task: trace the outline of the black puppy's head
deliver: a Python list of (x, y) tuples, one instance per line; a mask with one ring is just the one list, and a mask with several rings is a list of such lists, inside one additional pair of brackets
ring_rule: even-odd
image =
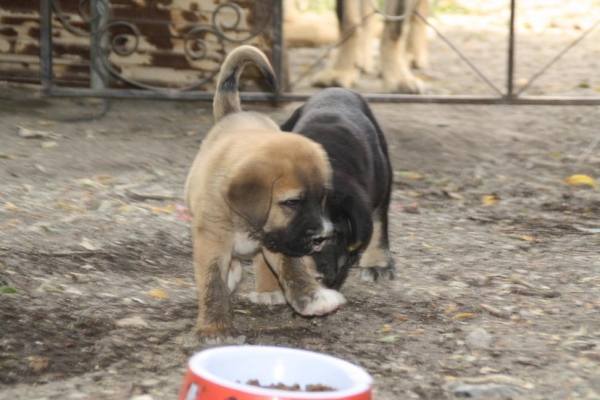
[(328, 197), (327, 207), (334, 227), (334, 232), (332, 237), (326, 241), (322, 250), (312, 255), (317, 272), (322, 276), (322, 283), (328, 287), (336, 289), (341, 287), (348, 275), (350, 267), (355, 264), (361, 251), (368, 243), (371, 237), (373, 228), (372, 223), (372, 217), (367, 203), (359, 188), (349, 180), (334, 173), (334, 189)]

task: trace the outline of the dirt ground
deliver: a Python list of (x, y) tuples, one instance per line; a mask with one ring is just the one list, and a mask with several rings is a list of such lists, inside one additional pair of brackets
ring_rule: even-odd
[[(253, 281), (251, 269), (246, 267), (242, 284), (233, 298), (236, 325), (249, 343), (301, 347), (342, 357), (366, 368), (374, 376), (376, 400), (465, 398), (600, 399), (600, 196), (596, 187), (569, 185), (563, 181), (574, 173), (600, 177), (599, 151), (585, 152), (598, 138), (599, 107), (374, 104), (373, 108), (388, 138), (396, 178), (391, 209), (391, 244), (397, 267), (397, 280), (371, 284), (361, 282), (355, 270), (342, 290), (349, 303), (326, 318), (301, 318), (286, 306), (262, 307), (251, 304), (246, 298)], [(42, 98), (33, 90), (2, 84), (0, 94), (0, 399), (175, 399), (189, 355), (202, 348), (186, 341), (197, 313), (188, 223), (181, 208), (183, 180), (202, 139), (212, 123), (211, 109), (206, 103), (126, 100), (115, 101), (105, 117), (90, 121), (60, 122), (64, 119), (98, 114), (102, 101)], [(598, 57), (587, 57), (569, 74), (557, 69), (570, 80), (555, 80), (568, 91), (594, 93)], [(246, 104), (282, 123), (299, 104), (290, 104), (278, 109)], [(17, 126), (53, 133), (43, 138), (20, 138)], [(468, 89), (473, 77), (457, 74), (452, 83)], [(432, 75), (447, 55), (432, 53)], [(539, 35), (541, 43), (553, 43), (567, 35)], [(472, 36), (473, 46), (485, 46), (484, 34)], [(535, 89), (552, 95), (552, 88)]]

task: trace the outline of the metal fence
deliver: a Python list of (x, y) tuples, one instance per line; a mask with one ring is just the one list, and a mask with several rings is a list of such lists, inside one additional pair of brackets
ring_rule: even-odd
[[(125, 42), (128, 37), (137, 43), (139, 32), (134, 24), (122, 21), (110, 21), (107, 16), (108, 0), (80, 0), (80, 5), (89, 2), (90, 17), (91, 56), (91, 84), (90, 88), (73, 88), (61, 87), (54, 82), (52, 53), (53, 49), (52, 16), (60, 11), (54, 0), (40, 0), (40, 60), (41, 80), (45, 95), (53, 96), (77, 96), (131, 98), (182, 99), (212, 100), (213, 92), (194, 90), (202, 87), (204, 81), (178, 89), (155, 87), (128, 79), (112, 68), (108, 58), (111, 51), (123, 57), (131, 54), (136, 48), (124, 48), (118, 41)], [(516, 0), (510, 0), (510, 16), (507, 39), (508, 45), (506, 85), (504, 89), (499, 89), (449, 40), (424, 19), (425, 23), (432, 27), (441, 38), (456, 51), (463, 60), (484, 80), (495, 90), (495, 96), (385, 94), (363, 93), (368, 100), (372, 102), (450, 103), (455, 104), (515, 104), (596, 105), (600, 104), (600, 97), (534, 96), (523, 95), (525, 90), (551, 66), (599, 25), (600, 20), (587, 30), (529, 79), (528, 84), (517, 89), (514, 80), (515, 62), (515, 26)], [(283, 13), (283, 0), (272, 0), (272, 10), (268, 17), (274, 33), (273, 52), (273, 64), (278, 80), (282, 81), (283, 39), (282, 27)], [(241, 92), (242, 99), (248, 101), (284, 102), (305, 100), (311, 95), (294, 93), (280, 88), (273, 93), (255, 92)], [(208, 31), (217, 36), (220, 42), (244, 43), (244, 40), (236, 40), (225, 33), (213, 17), (213, 24), (199, 26), (196, 30)], [(108, 78), (124, 81), (128, 88), (109, 88), (106, 84)], [(239, 8), (235, 2), (225, 2), (219, 5), (218, 10), (225, 8), (238, 12), (237, 23), (240, 19)], [(127, 32), (108, 36), (109, 29), (119, 26)], [(201, 39), (194, 39), (200, 47), (207, 46)], [(194, 57), (203, 57), (204, 52), (200, 51)], [(218, 72), (217, 67), (213, 75), (207, 78), (213, 78)], [(226, 27), (235, 30), (236, 24)], [(264, 21), (260, 29), (264, 28), (268, 21)]]

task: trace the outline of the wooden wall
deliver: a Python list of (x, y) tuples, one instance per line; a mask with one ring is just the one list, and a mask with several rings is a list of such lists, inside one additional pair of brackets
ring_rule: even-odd
[[(199, 26), (212, 26), (213, 15), (218, 6), (226, 1), (212, 0), (109, 0), (109, 22), (126, 21), (136, 26), (141, 32), (136, 52), (126, 56), (120, 56), (113, 51), (109, 58), (111, 65), (124, 76), (135, 81), (157, 86), (177, 88), (192, 84), (218, 70), (224, 55), (239, 44), (227, 41), (224, 52), (214, 34), (200, 35), (209, 44), (206, 56), (199, 60), (193, 60), (184, 53), (184, 37), (190, 30)], [(39, 82), (40, 25), (39, 10), (39, 0), (3, 0), (0, 4), (0, 80)], [(90, 53), (90, 36), (73, 34), (66, 25), (78, 31), (89, 32), (91, 26), (78, 12), (79, 0), (55, 0), (62, 11), (67, 24), (60, 21), (56, 12), (52, 14), (54, 75), (57, 85), (89, 87)], [(264, 30), (254, 38), (244, 43), (259, 46), (272, 60), (274, 40), (271, 0), (233, 0), (241, 8), (241, 19), (235, 31), (222, 30), (233, 38), (240, 39), (246, 38), (259, 29), (265, 20), (270, 19)], [(226, 26), (235, 23), (236, 15), (232, 9), (227, 7), (218, 13), (219, 21)], [(127, 29), (120, 26), (112, 29), (109, 39), (120, 33), (128, 33)], [(110, 87), (127, 87), (122, 82), (111, 78)], [(84, 1), (84, 14), (89, 15), (89, 1)], [(127, 47), (134, 44), (130, 36), (127, 41), (119, 42)], [(199, 47), (192, 40), (190, 48), (199, 52)], [(209, 84), (200, 90), (213, 90), (214, 84)]]

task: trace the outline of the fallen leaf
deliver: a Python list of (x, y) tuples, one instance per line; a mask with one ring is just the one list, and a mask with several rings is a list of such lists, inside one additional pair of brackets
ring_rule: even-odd
[(29, 362), (29, 367), (35, 371), (37, 373), (39, 373), (48, 368), (50, 361), (48, 358), (36, 356), (30, 356), (26, 358)]
[(90, 243), (89, 239), (85, 238), (84, 237), (80, 243), (81, 246), (88, 250), (93, 251), (97, 250), (97, 248), (93, 245)]
[(175, 278), (173, 281), (179, 285), (183, 287), (190, 287), (194, 286), (193, 284), (189, 282), (179, 278)]
[(393, 332), (392, 331), (392, 328), (389, 326), (385, 325), (384, 327), (379, 330), (378, 329), (378, 333), (384, 334)]
[(47, 120), (42, 120), (37, 122), (41, 126), (54, 126), (56, 124), (55, 121)]
[(151, 205), (149, 205), (146, 207), (152, 211), (159, 213), (171, 213), (175, 210), (175, 206), (171, 204), (164, 207), (157, 206)]
[(486, 206), (493, 206), (497, 204), (499, 200), (499, 199), (496, 195), (492, 194), (490, 195), (486, 195), (482, 196), (481, 200), (483, 205)]
[(58, 207), (63, 210), (71, 212), (77, 211), (78, 212), (82, 211), (81, 207), (75, 206), (59, 199), (57, 199), (56, 202)]
[(600, 233), (600, 228), (589, 228), (577, 226), (574, 226), (574, 228), (578, 230), (583, 232), (596, 234)]
[(467, 312), (463, 313), (460, 313), (453, 316), (452, 318), (455, 319), (459, 320), (473, 318), (474, 316), (474, 314), (472, 313)]
[(19, 211), (19, 207), (17, 207), (14, 203), (10, 202), (6, 202), (3, 208), (4, 210), (13, 212), (17, 212)]
[(465, 200), (464, 196), (461, 195), (457, 193), (444, 190), (443, 191), (444, 195), (449, 198), (449, 199), (462, 201)]
[(81, 179), (76, 179), (75, 182), (80, 185), (84, 187), (88, 187), (100, 189), (105, 187), (106, 186), (101, 183), (88, 178), (83, 178)]
[(444, 307), (444, 312), (449, 313), (454, 311), (457, 310), (458, 306), (454, 303), (450, 303)]
[(38, 138), (49, 138), (53, 136), (54, 134), (46, 131), (32, 130), (24, 127), (18, 126), (18, 135), (23, 138), (31, 139)]
[(426, 178), (427, 176), (418, 172), (410, 171), (396, 171), (395, 170), (394, 175), (400, 176), (398, 177), (409, 180), (422, 180)]
[(234, 311), (234, 313), (244, 314), (245, 315), (250, 315), (254, 313), (250, 310), (241, 309), (237, 309), (232, 311)]
[(128, 212), (133, 208), (129, 205), (123, 205), (118, 208), (119, 213), (120, 212)]
[(42, 142), (41, 147), (44, 149), (50, 149), (54, 148), (58, 146), (58, 142), (54, 141), (48, 141), (46, 142)]
[(194, 136), (198, 134), (198, 131), (192, 130), (188, 130), (190, 131), (186, 131), (186, 135), (189, 136)]
[(4, 286), (0, 287), (0, 293), (9, 294), (17, 294), (19, 293), (18, 290), (8, 286)]
[(422, 197), (422, 195), (421, 193), (412, 191), (405, 192), (407, 196), (413, 198), (417, 198)]
[(396, 322), (404, 322), (408, 319), (407, 318), (403, 316), (399, 316), (395, 318)]
[(564, 180), (564, 182), (570, 185), (575, 186), (587, 185), (593, 187), (597, 187), (597, 184), (595, 180), (591, 177), (587, 175), (579, 174), (575, 174)]
[(423, 329), (418, 328), (410, 331), (409, 332), (410, 335), (421, 335), (425, 333), (426, 331)]
[(400, 335), (390, 335), (388, 336), (387, 336), (377, 339), (377, 341), (387, 343), (394, 343), (398, 341), (400, 337)]
[(528, 235), (519, 235), (518, 237), (523, 240), (529, 242), (534, 242), (538, 240), (533, 237)]
[(160, 289), (157, 289), (150, 291), (148, 294), (153, 297), (159, 298), (163, 298), (165, 299), (170, 297), (168, 295), (164, 290)]

